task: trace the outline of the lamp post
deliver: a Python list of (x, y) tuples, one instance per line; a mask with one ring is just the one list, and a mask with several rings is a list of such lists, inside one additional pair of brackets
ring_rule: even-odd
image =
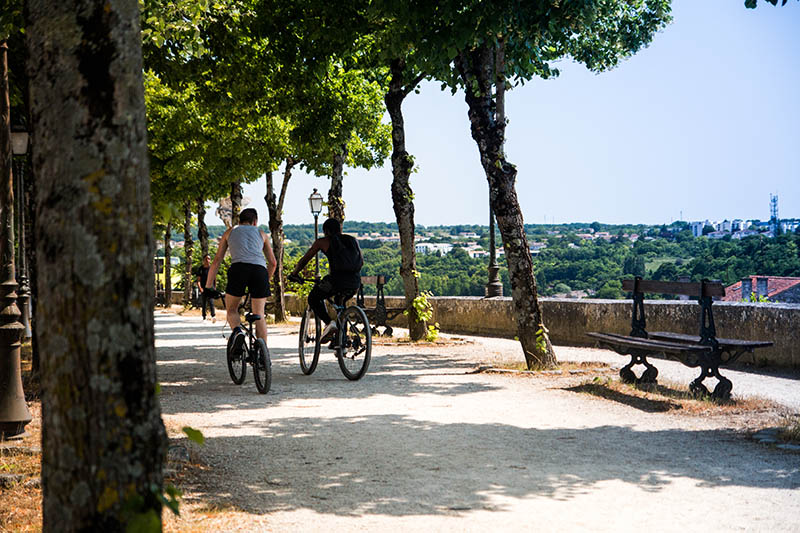
[(22, 324), (25, 328), (25, 339), (32, 338), (32, 332), (30, 326), (30, 291), (27, 273), (25, 230), (24, 172), (25, 159), (28, 149), (29, 135), (27, 131), (21, 131), (11, 131), (11, 137), (12, 151), (14, 156), (21, 156), (22, 161), (16, 165), (16, 171), (14, 175), (16, 179), (16, 191), (18, 240), (19, 294), (18, 302), (20, 307)]
[[(314, 217), (315, 240), (318, 239), (318, 217), (322, 210), (323, 196), (314, 188), (312, 193), (308, 199), (311, 212)], [(315, 257), (315, 278), (319, 279), (319, 264), (318, 251)]]
[(17, 306), (16, 282), (14, 274), (13, 179), (11, 166), (12, 156), (10, 133), (10, 110), (7, 57), (7, 43), (0, 40), (0, 440), (23, 434), (25, 425), (31, 421), (31, 416), (26, 404), (22, 386), (20, 360), (21, 339), (24, 332), (24, 326), (19, 322), (20, 312)]
[(485, 293), (486, 297), (498, 297), (503, 295), (503, 285), (499, 278), (499, 267), (496, 261), (495, 226), (494, 216), (490, 198), (489, 215), (489, 248), (490, 250), (488, 270), (488, 282), (485, 288)]

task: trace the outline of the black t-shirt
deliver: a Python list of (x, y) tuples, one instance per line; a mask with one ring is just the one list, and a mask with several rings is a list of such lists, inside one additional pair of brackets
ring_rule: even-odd
[(200, 280), (201, 287), (205, 288), (208, 275), (210, 268), (202, 265), (196, 271), (197, 278), (198, 276)]

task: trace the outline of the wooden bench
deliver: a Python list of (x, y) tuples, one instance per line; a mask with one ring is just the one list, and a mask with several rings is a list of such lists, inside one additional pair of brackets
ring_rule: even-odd
[[(384, 287), (386, 283), (386, 275), (380, 275), (376, 276), (361, 276), (361, 285), (357, 294), (357, 305), (364, 309), (370, 321), (373, 330), (373, 334), (378, 334), (377, 326), (384, 327), (383, 335), (387, 336), (391, 336), (393, 332), (392, 328), (387, 322), (395, 318), (405, 310), (405, 307), (387, 307), (385, 302)], [(376, 285), (376, 304), (375, 308), (366, 308), (363, 289), (364, 285)]]
[[(730, 396), (732, 382), (720, 374), (719, 367), (731, 364), (743, 354), (758, 348), (771, 346), (773, 342), (717, 338), (712, 309), (712, 297), (724, 296), (724, 287), (720, 282), (704, 280), (700, 282), (671, 282), (637, 279), (623, 281), (623, 290), (633, 292), (633, 305), (630, 335), (623, 335), (612, 333), (592, 332), (586, 333), (601, 346), (631, 357), (630, 362), (620, 370), (620, 378), (627, 383), (655, 383), (659, 371), (647, 360), (647, 356), (659, 354), (673, 358), (692, 368), (700, 367), (702, 373), (690, 385), (690, 391), (696, 396), (709, 395), (709, 390), (701, 383), (708, 377), (716, 377), (719, 381), (711, 395), (716, 400), (727, 400)], [(644, 293), (683, 295), (698, 298), (700, 309), (699, 332), (698, 336), (669, 332), (647, 332), (644, 308)], [(641, 364), (646, 367), (638, 379), (631, 367)]]

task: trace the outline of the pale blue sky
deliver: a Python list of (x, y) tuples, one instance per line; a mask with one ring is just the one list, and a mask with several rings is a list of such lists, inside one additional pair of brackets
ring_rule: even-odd
[[(556, 222), (669, 223), (683, 215), (683, 220), (750, 218), (769, 219), (769, 194), (778, 194), (781, 218), (800, 217), (800, 2), (791, 1), (784, 7), (774, 7), (762, 0), (757, 10), (744, 9), (743, 0), (673, 0), (674, 21), (647, 48), (612, 71), (596, 75), (572, 63), (561, 64), (561, 76), (552, 80), (534, 80), (507, 93), (507, 156), (518, 168), (517, 190), (526, 223)], [(487, 185), (470, 132), (464, 95), (440, 91), (438, 84), (424, 84), (420, 95), (411, 94), (404, 105), (408, 151), (415, 156), (420, 170), (412, 178), (417, 224), (487, 224)], [(368, 172), (350, 168), (343, 184), (348, 220), (395, 221), (390, 198), (391, 168), (388, 159), (383, 167)], [(306, 199), (315, 186), (327, 195), (328, 180), (295, 172), (287, 194), (284, 222), (296, 224), (312, 222)], [(265, 183), (263, 179), (244, 188), (265, 225), (268, 214), (263, 200)], [(212, 209), (207, 218), (208, 224), (220, 224)]]

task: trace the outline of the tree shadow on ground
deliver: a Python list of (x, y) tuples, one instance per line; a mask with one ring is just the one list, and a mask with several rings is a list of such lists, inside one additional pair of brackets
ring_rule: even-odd
[(301, 373), (297, 350), (286, 348), (270, 348), (272, 364), (272, 387), (266, 395), (257, 394), (252, 380), (252, 369), (248, 366), (244, 384), (237, 386), (232, 383), (228, 372), (224, 346), (200, 346), (158, 349), (158, 379), (160, 383), (162, 411), (168, 415), (184, 409), (179, 406), (183, 397), (194, 396), (194, 412), (216, 412), (234, 405), (243, 409), (258, 409), (294, 400), (347, 399), (363, 399), (379, 395), (406, 397), (419, 394), (429, 394), (449, 396), (496, 390), (497, 387), (467, 378), (461, 383), (454, 383), (441, 379), (436, 376), (465, 375), (467, 368), (473, 367), (454, 357), (440, 356), (433, 357), (417, 354), (379, 354), (374, 351), (367, 375), (359, 381), (349, 381), (342, 375), (333, 351), (323, 350), (317, 370), (310, 377)]
[[(355, 516), (368, 514), (397, 516), (451, 514), (461, 511), (479, 510), (504, 511), (510, 501), (539, 497), (569, 502), (608, 482), (619, 481), (649, 493), (655, 498), (672, 483), (689, 484), (687, 499), (701, 494), (695, 490), (737, 487), (792, 490), (800, 487), (800, 467), (791, 455), (767, 451), (725, 430), (691, 431), (676, 429), (641, 431), (629, 427), (608, 425), (588, 428), (526, 428), (497, 423), (439, 423), (395, 414), (329, 418), (298, 417), (244, 424), (249, 436), (210, 438), (199, 453), (210, 466), (208, 482), (190, 487), (193, 498), (213, 506), (234, 506), (250, 514), (309, 509), (316, 513)], [(703, 496), (727, 506), (727, 493), (704, 491)], [(232, 476), (226, 465), (247, 460), (250, 467)], [(256, 456), (244, 457), (242, 450), (264, 450)], [(691, 500), (701, 506), (712, 502)]]

